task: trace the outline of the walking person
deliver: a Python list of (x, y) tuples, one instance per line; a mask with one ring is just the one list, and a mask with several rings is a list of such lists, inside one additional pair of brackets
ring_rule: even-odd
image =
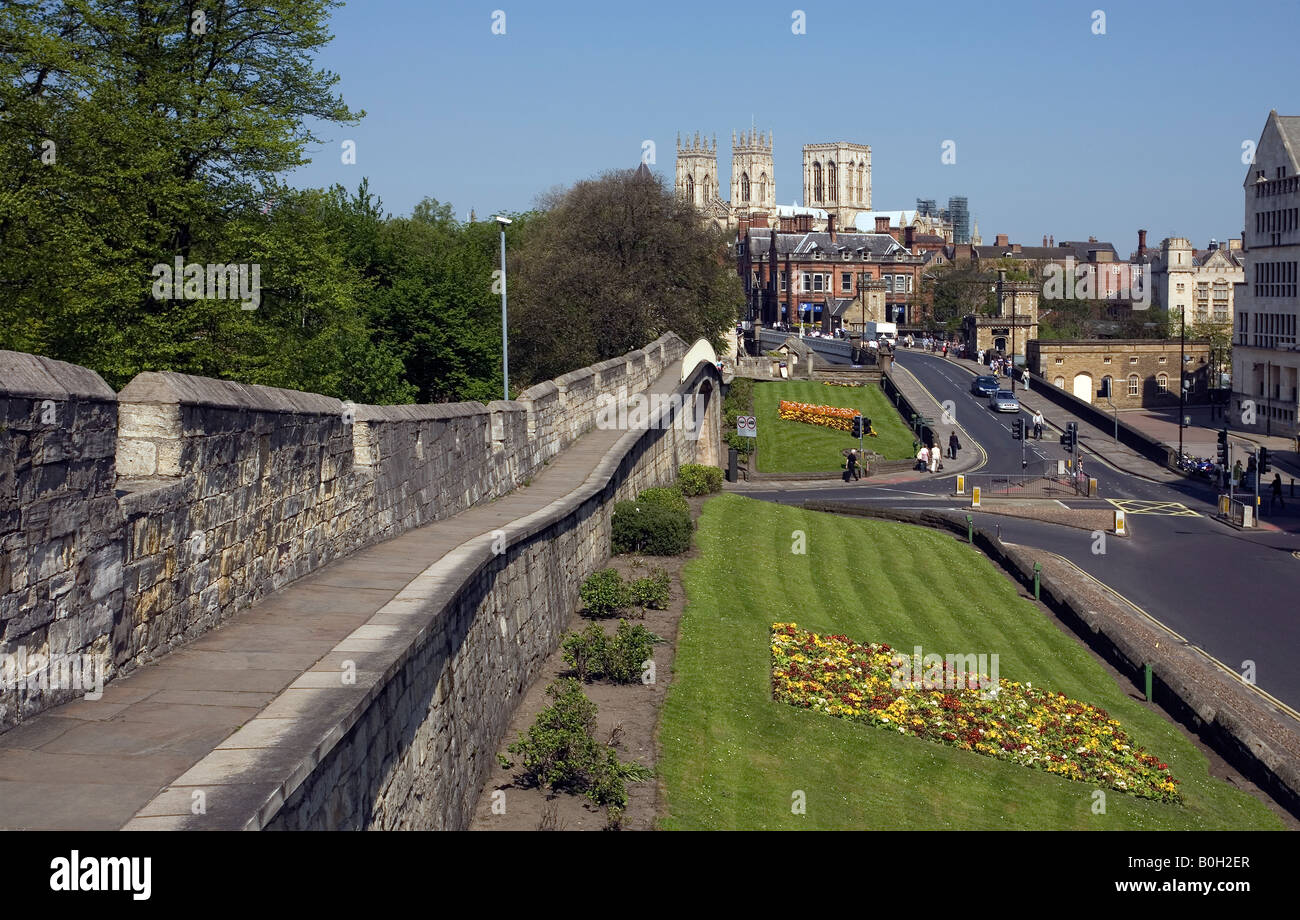
[(942, 355), (945, 359), (948, 354), (948, 346), (946, 342), (945, 342), (942, 349)]
[(1044, 426), (1044, 418), (1040, 410), (1036, 410), (1032, 421), (1034, 432), (1035, 440), (1041, 440)]
[(923, 444), (918, 452), (916, 456), (917, 462), (917, 471), (926, 471), (929, 465), (930, 459), (930, 454), (928, 446)]
[(1280, 474), (1275, 474), (1275, 477), (1271, 484), (1271, 489), (1270, 512), (1272, 511), (1274, 504), (1280, 504), (1282, 508), (1285, 508), (1285, 503), (1283, 497), (1283, 488)]
[(848, 465), (847, 469), (852, 479), (856, 481), (861, 479), (856, 450), (850, 449), (847, 461)]
[(930, 447), (929, 469), (931, 473), (937, 473), (941, 464), (941, 452), (937, 442)]
[(1235, 486), (1239, 486), (1241, 482), (1243, 474), (1242, 462), (1238, 459), (1234, 464), (1232, 471), (1232, 481)]
[(949, 457), (954, 460), (957, 459), (958, 453), (961, 447), (956, 431), (955, 430), (950, 433), (949, 442)]
[(985, 349), (979, 349), (978, 354), (978, 363), (982, 365), (984, 364), (985, 354)]

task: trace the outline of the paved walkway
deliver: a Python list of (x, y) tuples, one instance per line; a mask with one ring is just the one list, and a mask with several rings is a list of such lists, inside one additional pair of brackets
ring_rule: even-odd
[[(168, 828), (192, 812), (190, 797), (158, 795), (216, 749), (240, 753), (231, 736), (245, 723), (279, 705), (291, 716), (292, 702), (282, 691), (315, 686), (311, 669), (430, 565), (461, 544), (539, 510), (579, 488), (625, 431), (593, 429), (551, 461), (525, 488), (353, 554), (295, 582), (230, 618), (223, 626), (104, 688), (102, 700), (79, 700), (50, 710), (0, 736), (0, 829), (118, 830), (130, 821), (132, 828)], [(673, 362), (649, 390), (669, 393), (680, 381), (680, 362)], [(213, 787), (206, 805), (210, 811), (227, 788)], [(338, 663), (329, 664), (337, 681)]]

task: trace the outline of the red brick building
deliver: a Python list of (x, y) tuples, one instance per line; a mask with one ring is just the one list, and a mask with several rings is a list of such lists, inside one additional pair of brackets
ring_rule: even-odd
[[(876, 233), (838, 232), (832, 215), (825, 232), (812, 231), (812, 215), (783, 218), (775, 232), (765, 218), (741, 219), (737, 244), (737, 270), (745, 286), (748, 303), (747, 318), (768, 327), (782, 323), (814, 322), (829, 333), (848, 323), (847, 317), (904, 323), (916, 322), (920, 311), (920, 272), (925, 260), (908, 227), (899, 232), (904, 237), (901, 243), (890, 230), (887, 217), (878, 219)], [(863, 300), (870, 282), (884, 283), (884, 296)]]

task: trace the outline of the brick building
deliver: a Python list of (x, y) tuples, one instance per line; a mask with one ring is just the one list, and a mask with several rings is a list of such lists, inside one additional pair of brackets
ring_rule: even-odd
[(885, 217), (877, 221), (877, 233), (838, 232), (834, 214), (830, 214), (826, 232), (815, 232), (810, 214), (782, 218), (775, 232), (761, 216), (754, 222), (742, 218), (737, 245), (737, 270), (745, 286), (748, 304), (747, 318), (767, 325), (813, 321), (825, 331), (860, 327), (863, 322), (910, 322), (920, 308), (920, 273), (925, 258), (908, 247), (913, 228), (905, 228), (902, 244), (891, 233)]
[[(1158, 408), (1178, 405), (1180, 343), (1176, 341), (1135, 339), (1131, 340), (1030, 340), (1027, 355), (1029, 369), (1047, 381), (1091, 403), (1108, 404), (1101, 396), (1104, 381), (1110, 380), (1111, 401), (1119, 408)], [(1188, 403), (1205, 403), (1208, 399), (1210, 345), (1206, 342), (1187, 342), (1185, 348), (1185, 370), (1189, 382)]]

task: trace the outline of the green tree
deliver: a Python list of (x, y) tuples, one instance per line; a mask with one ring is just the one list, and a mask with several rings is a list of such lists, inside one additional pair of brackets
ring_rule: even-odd
[(718, 349), (738, 316), (745, 297), (724, 234), (706, 227), (695, 210), (646, 172), (614, 171), (544, 199), (545, 211), (526, 232), (510, 270), (512, 365), (523, 382), (535, 382), (635, 349), (672, 330), (688, 342), (704, 337)]

